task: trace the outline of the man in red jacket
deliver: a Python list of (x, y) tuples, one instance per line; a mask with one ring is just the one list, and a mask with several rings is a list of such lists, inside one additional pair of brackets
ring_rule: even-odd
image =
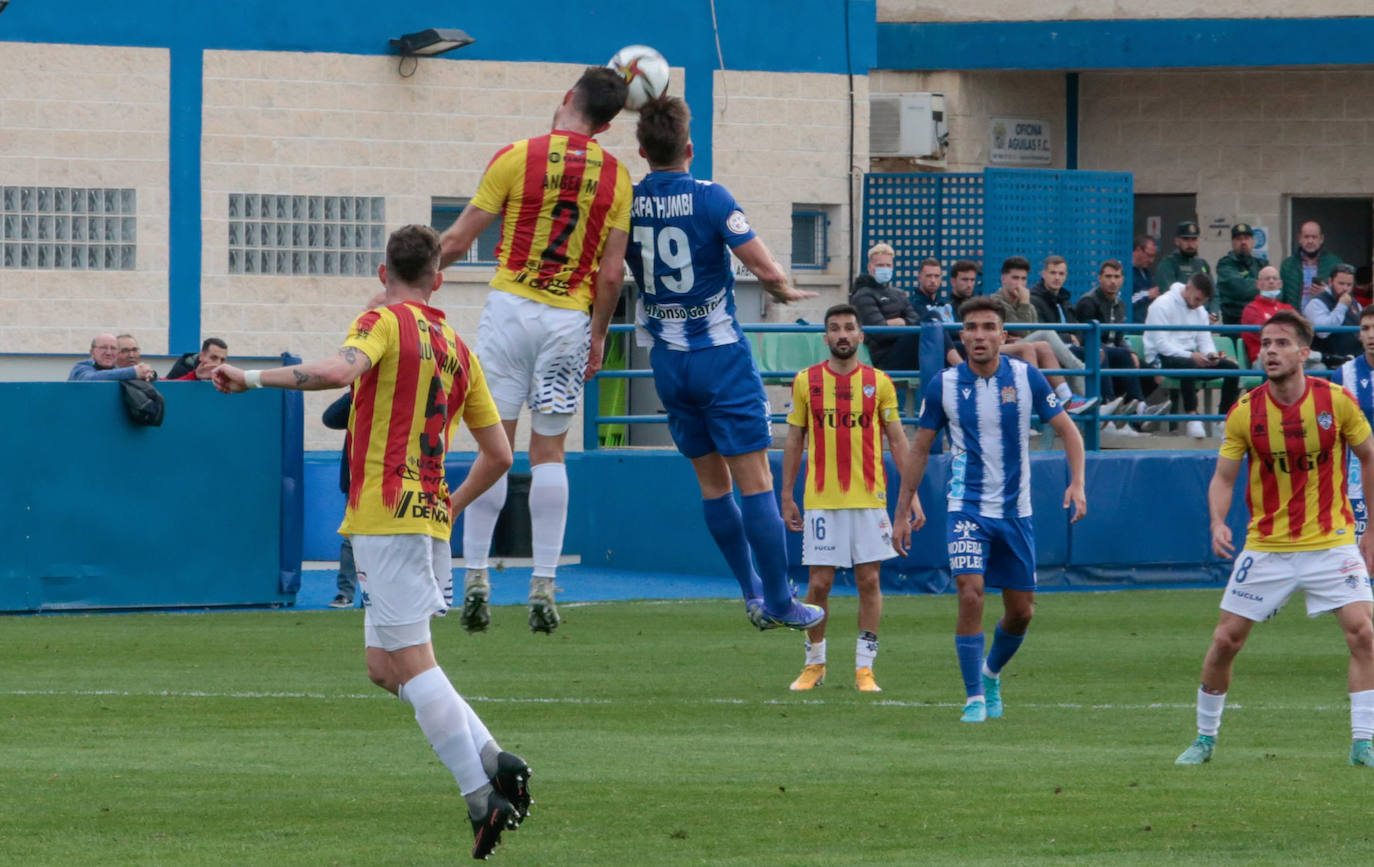
[[(1282, 282), (1278, 269), (1273, 266), (1266, 266), (1259, 271), (1256, 280), (1257, 295), (1242, 311), (1240, 324), (1261, 326), (1280, 310), (1295, 310), (1292, 306), (1279, 300), (1282, 289)], [(1242, 334), (1248, 358), (1253, 362), (1258, 358), (1260, 347), (1259, 331)]]

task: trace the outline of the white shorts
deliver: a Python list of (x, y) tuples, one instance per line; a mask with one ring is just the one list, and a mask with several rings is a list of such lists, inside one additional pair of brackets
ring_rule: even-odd
[(804, 565), (849, 568), (855, 565), (881, 561), (895, 557), (896, 553), (892, 546), (892, 528), (886, 509), (872, 508), (868, 509), (807, 509), (804, 515), (804, 534), (802, 552)]
[(1368, 573), (1361, 554), (1355, 545), (1348, 544), (1328, 549), (1287, 553), (1243, 550), (1237, 558), (1220, 606), (1224, 610), (1257, 622), (1276, 616), (1294, 590), (1303, 589), (1306, 598), (1307, 612), (1310, 617), (1340, 608), (1350, 603), (1374, 601)]
[(537, 432), (546, 435), (557, 435), (568, 430), (581, 399), (590, 344), (590, 317), (585, 312), (555, 307), (504, 291), (493, 290), (488, 295), (479, 323), (476, 349), (489, 388), (503, 420), (517, 419), (522, 406), (528, 404), (533, 413), (559, 417), (556, 425), (553, 419), (532, 419)]
[[(351, 535), (359, 588), (362, 592), (366, 646), (391, 651), (429, 641), (428, 622), (433, 615), (446, 613), (452, 601), (452, 562), (449, 542), (423, 534), (397, 534), (393, 535)], [(399, 631), (397, 627), (416, 627)]]

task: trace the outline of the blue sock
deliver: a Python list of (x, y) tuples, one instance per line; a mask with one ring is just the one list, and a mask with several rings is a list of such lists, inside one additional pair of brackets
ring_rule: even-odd
[(754, 566), (740, 511), (731, 493), (718, 498), (703, 500), (703, 510), (707, 527), (737, 580), (746, 599), (762, 597), (762, 584)]
[(786, 533), (777, 502), (771, 490), (752, 495), (743, 496), (741, 500), (742, 519), (748, 542), (756, 560), (763, 589), (766, 609), (776, 614), (786, 612), (791, 606), (791, 596), (786, 549)]
[(1019, 648), (1024, 640), (1025, 635), (1014, 635), (1005, 631), (1000, 620), (995, 629), (994, 638), (986, 662), (988, 670), (995, 674), (999, 674)]
[(955, 635), (955, 643), (959, 666), (966, 690), (967, 697), (971, 698), (984, 695), (981, 676), (984, 650), (984, 635), (980, 633), (972, 636)]

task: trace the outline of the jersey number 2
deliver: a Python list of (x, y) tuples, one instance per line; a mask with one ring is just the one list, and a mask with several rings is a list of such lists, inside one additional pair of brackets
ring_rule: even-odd
[[(655, 294), (655, 285), (660, 283), (670, 292), (681, 294), (689, 292), (694, 285), (694, 274), (689, 240), (685, 232), (676, 226), (664, 226), (657, 234), (657, 240), (652, 227), (638, 226), (633, 229), (633, 239), (640, 247), (647, 294)], [(656, 255), (669, 268), (677, 271), (677, 276), (667, 275), (658, 276), (655, 272)]]

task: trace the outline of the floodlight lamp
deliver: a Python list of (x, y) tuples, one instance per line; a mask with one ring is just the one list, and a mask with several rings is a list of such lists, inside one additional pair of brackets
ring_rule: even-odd
[[(474, 42), (474, 39), (461, 29), (430, 29), (404, 35), (398, 39), (390, 39), (390, 46), (403, 57), (433, 56), (461, 48)], [(3, 3), (9, 0), (0, 0), (0, 8), (3, 8)]]

